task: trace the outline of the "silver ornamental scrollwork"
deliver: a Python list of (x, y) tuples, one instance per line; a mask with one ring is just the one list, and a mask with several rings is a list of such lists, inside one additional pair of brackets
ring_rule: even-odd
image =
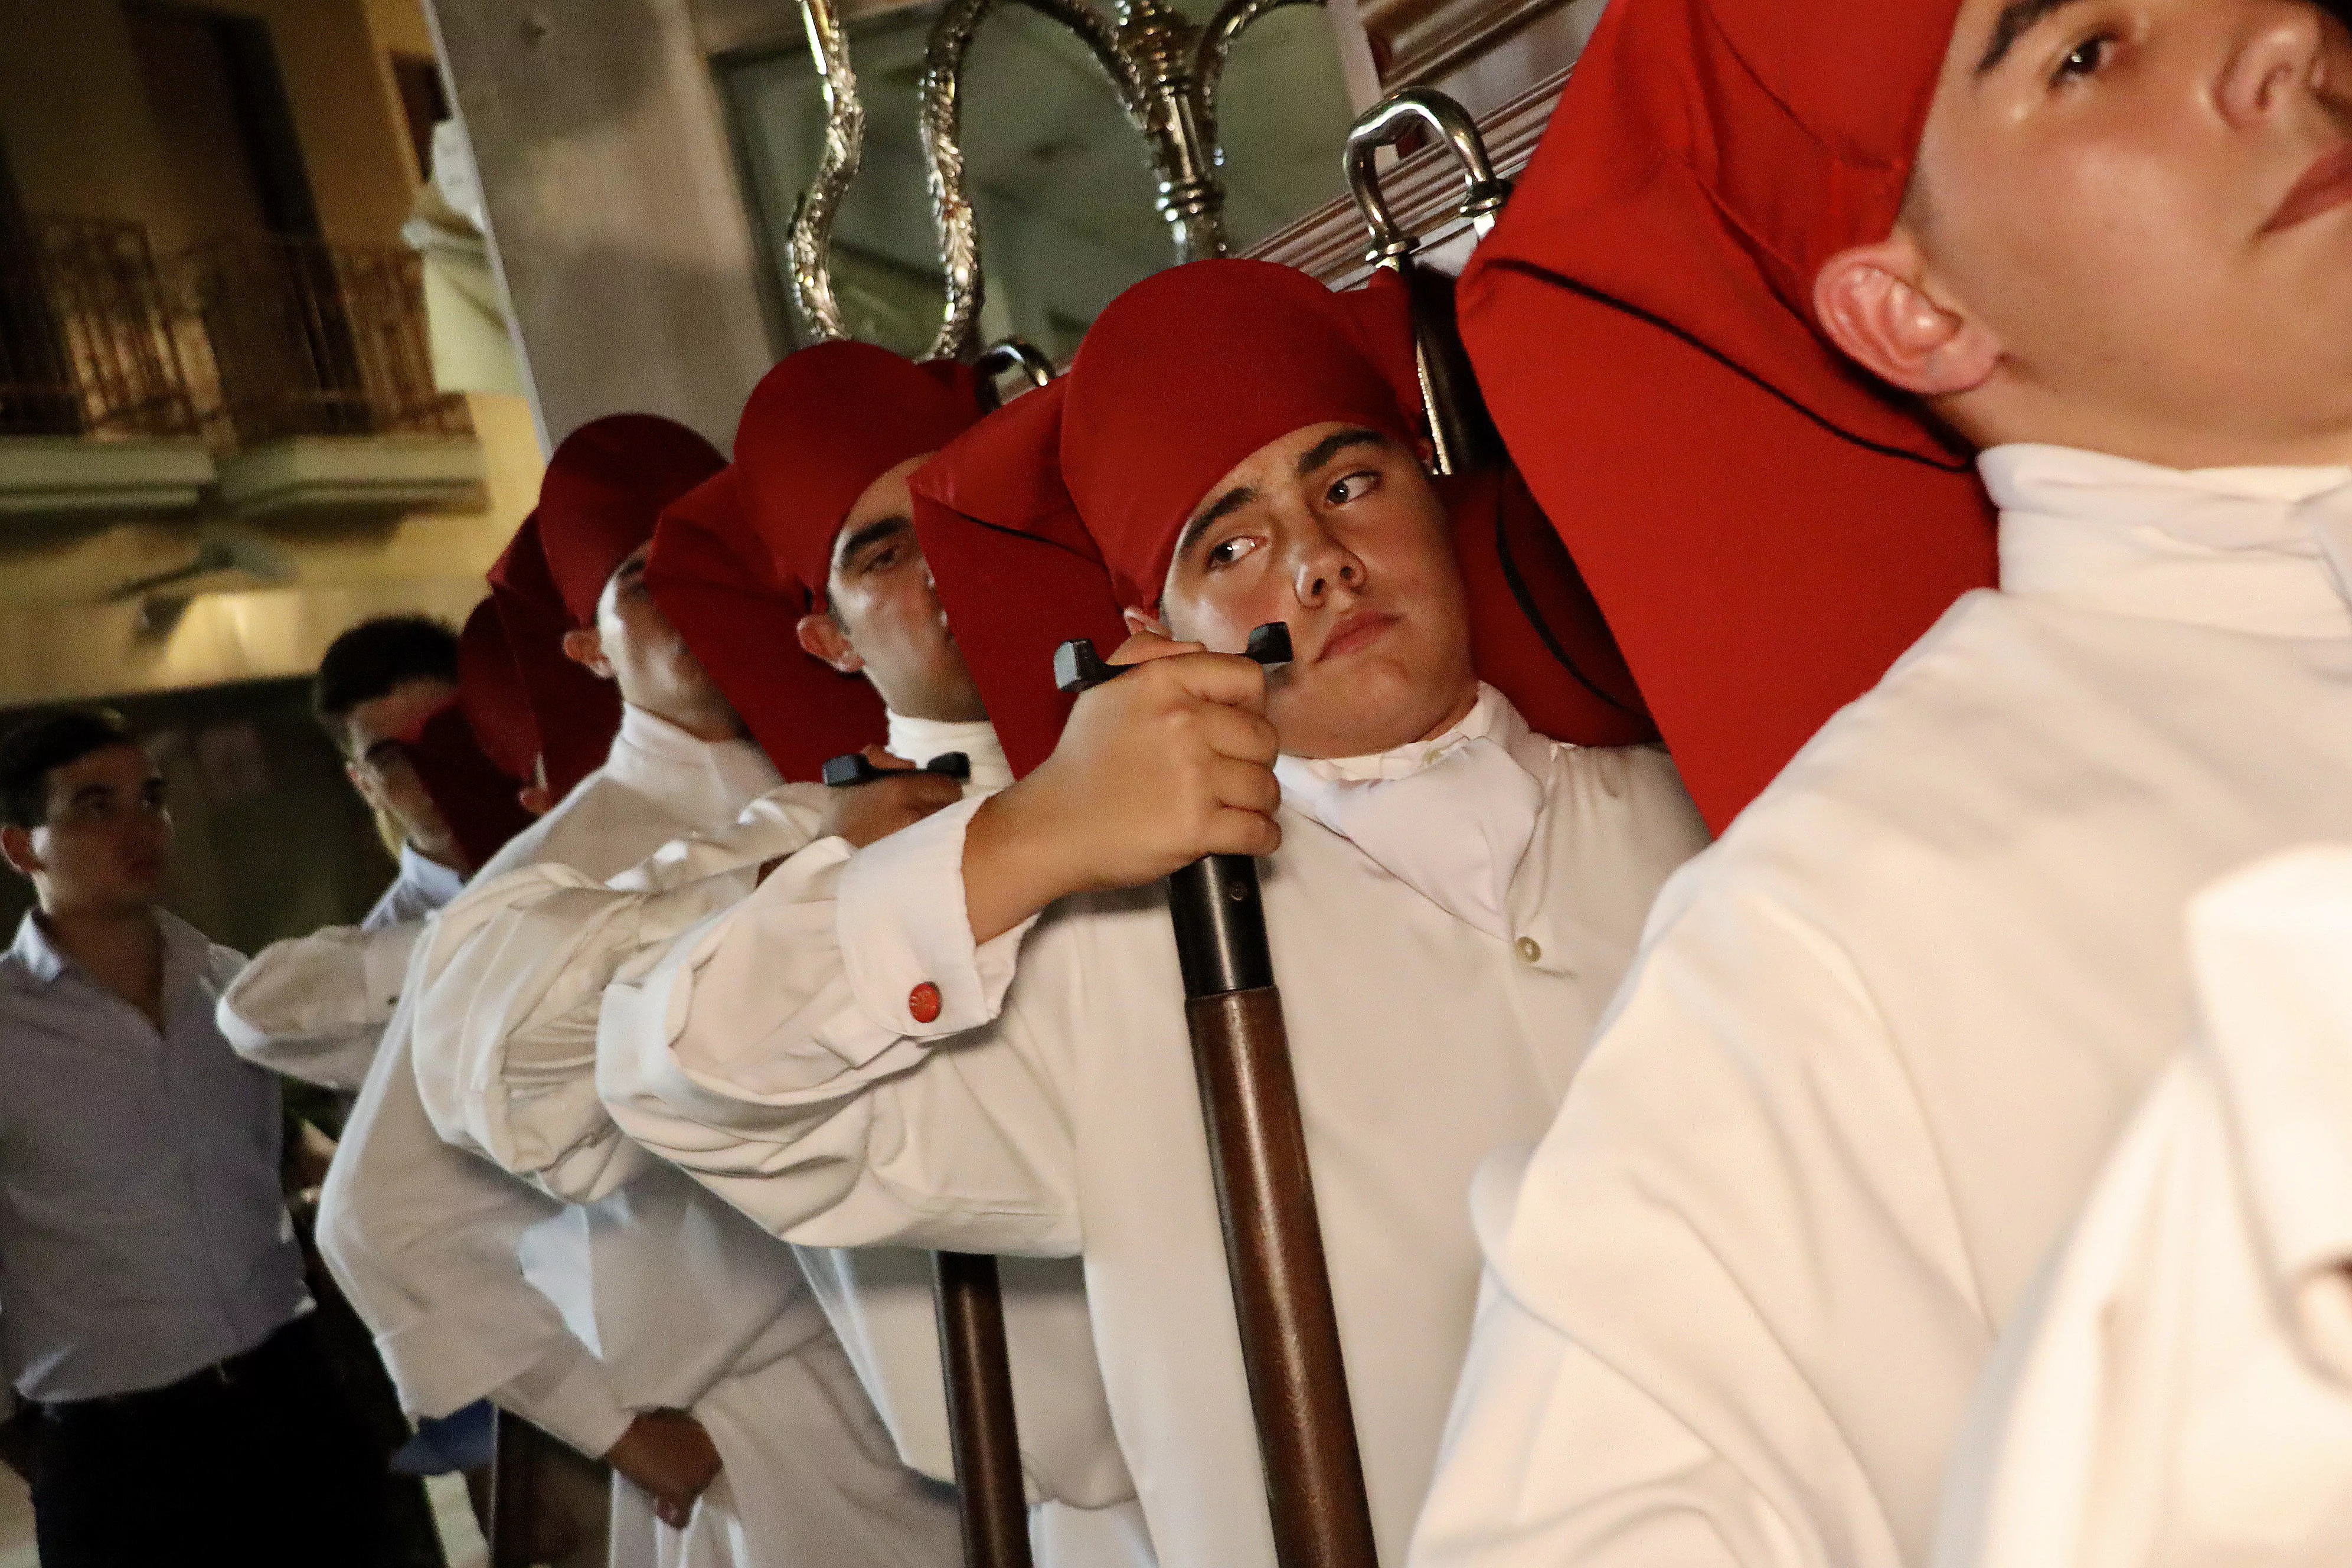
[(797, 205), (787, 240), (786, 270), (794, 304), (820, 342), (849, 337), (833, 284), (830, 258), (832, 226), (843, 196), (859, 170), (866, 121), (845, 33), (833, 0), (802, 0), (802, 11), (812, 57), (822, 82), (826, 110), (825, 135), (818, 167)]
[[(1080, 0), (1012, 0), (1066, 27), (1080, 38), (1107, 75), (1124, 111), (1145, 139), (1160, 189), (1156, 205), (1168, 225), (1180, 262), (1228, 254), (1214, 98), (1231, 51), (1243, 33), (1263, 16), (1289, 4), (1320, 4), (1323, 0), (1227, 0), (1204, 30), (1159, 0), (1123, 0), (1109, 17)], [(921, 127), (946, 281), (942, 322), (929, 352), (936, 358), (967, 358), (976, 342), (978, 319), (984, 295), (977, 221), (967, 195), (960, 132), (961, 71), (971, 43), (997, 0), (949, 0), (933, 24), (921, 79)]]

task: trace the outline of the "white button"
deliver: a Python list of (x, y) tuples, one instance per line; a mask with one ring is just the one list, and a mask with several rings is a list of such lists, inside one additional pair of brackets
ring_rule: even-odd
[(1539, 963), (1542, 957), (1542, 948), (1533, 938), (1520, 937), (1515, 943), (1517, 953), (1522, 961), (1531, 965)]

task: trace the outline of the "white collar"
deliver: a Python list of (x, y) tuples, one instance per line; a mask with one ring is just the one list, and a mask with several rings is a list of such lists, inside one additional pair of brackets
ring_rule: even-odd
[(1449, 752), (1471, 739), (1491, 739), (1514, 755), (1523, 751), (1522, 738), (1530, 734), (1526, 721), (1499, 690), (1482, 682), (1471, 710), (1461, 722), (1433, 739), (1410, 742), (1381, 752), (1343, 758), (1310, 759), (1285, 756), (1276, 763), (1277, 776), (1336, 783), (1393, 781), (1410, 777), (1439, 761)]
[[(68, 968), (79, 967), (54, 941), (37, 906), (23, 915), (15, 939), (6, 954), (44, 985), (55, 983)], [(210, 941), (194, 928), (159, 907), (153, 912), (162, 938), (164, 970), (164, 991), (167, 1000), (173, 993), (180, 972), (201, 972), (210, 951)]]
[(704, 742), (666, 719), (636, 706), (625, 706), (620, 728), (603, 770), (605, 776), (643, 795), (682, 821), (700, 826), (720, 825), (732, 820), (751, 801), (778, 787), (782, 780), (762, 752), (747, 739)]
[(2232, 631), (2293, 637), (2352, 637), (2347, 583), (2352, 580), (2352, 468), (2255, 468), (2182, 471), (2073, 448), (2021, 444), (1991, 448), (1979, 457), (1980, 471), (2001, 512), (2000, 533), (2001, 586), (2006, 594), (2063, 601), (2098, 610)]
[(466, 880), (464, 874), (432, 858), (415, 848), (414, 845), (404, 841), (399, 854), (398, 880), (414, 888), (436, 909), (445, 907), (456, 899), (462, 890)]
[(1008, 763), (992, 722), (986, 720), (968, 721), (940, 721), (903, 715), (894, 710), (887, 713), (887, 748), (892, 755), (920, 764), (950, 752), (963, 752), (971, 765), (970, 784), (978, 788), (999, 791), (1013, 783)]
[(1500, 691), (1482, 684), (1472, 711), (1462, 722), (1437, 737), (1371, 755), (1338, 759), (1277, 758), (1275, 770), (1286, 805), (1354, 844), (1380, 868), (1456, 918), (1496, 938), (1509, 939), (1507, 893), (1532, 841), (1546, 798), (1542, 762), (1550, 752)]

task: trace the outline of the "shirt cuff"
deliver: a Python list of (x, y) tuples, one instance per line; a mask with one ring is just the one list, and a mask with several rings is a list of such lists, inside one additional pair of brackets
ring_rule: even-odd
[(589, 1458), (601, 1458), (622, 1438), (635, 1415), (615, 1401), (604, 1367), (592, 1356), (570, 1347), (550, 1354), (491, 1394), (492, 1402), (541, 1428)]
[(975, 795), (860, 850), (843, 868), (837, 892), (837, 933), (846, 977), (862, 1012), (895, 1037), (933, 1041), (984, 1025), (996, 1017), (1016, 967), (1018, 946), (1036, 916), (982, 945), (972, 940), (963, 879), (963, 849), (970, 821), (987, 797)]
[(380, 929), (369, 935), (362, 951), (362, 971), (370, 1020), (389, 1023), (402, 992), (412, 955), (426, 926), (421, 921)]

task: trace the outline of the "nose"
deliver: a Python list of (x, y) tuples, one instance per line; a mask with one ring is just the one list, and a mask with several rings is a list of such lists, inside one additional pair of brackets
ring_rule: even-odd
[(1359, 556), (1344, 545), (1319, 519), (1311, 516), (1298, 525), (1296, 564), (1294, 570), (1295, 590), (1301, 606), (1315, 607), (1325, 603), (1335, 591), (1344, 588), (1349, 593), (1361, 593), (1368, 574), (1364, 563)]
[(2271, 121), (2315, 91), (2328, 25), (2315, 0), (2256, 0), (2247, 7), (2218, 96), (2222, 114), (2233, 124), (2246, 127)]

